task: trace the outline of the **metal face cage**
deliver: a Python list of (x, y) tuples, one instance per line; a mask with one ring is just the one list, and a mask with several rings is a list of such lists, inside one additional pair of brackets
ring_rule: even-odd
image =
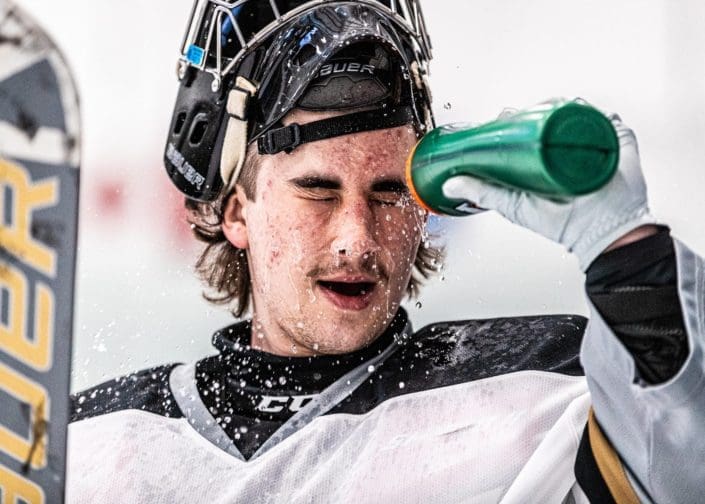
[(428, 62), (431, 57), (431, 46), (418, 0), (357, 0), (353, 2), (343, 2), (332, 0), (195, 0), (182, 44), (178, 68), (179, 79), (183, 78), (189, 66), (213, 75), (212, 91), (218, 91), (225, 76), (234, 71), (247, 53), (264, 41), (286, 22), (322, 5), (331, 4), (351, 4), (364, 5), (380, 12), (396, 23), (414, 42), (419, 62)]

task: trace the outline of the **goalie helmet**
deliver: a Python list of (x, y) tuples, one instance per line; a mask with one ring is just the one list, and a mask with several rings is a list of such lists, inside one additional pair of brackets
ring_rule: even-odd
[[(195, 0), (177, 66), (180, 84), (167, 141), (164, 160), (168, 175), (177, 188), (189, 198), (201, 201), (213, 201), (224, 187), (231, 188), (237, 179), (249, 144), (256, 142), (260, 154), (289, 152), (304, 143), (356, 132), (413, 124), (419, 135), (433, 126), (427, 77), (431, 49), (418, 0), (367, 0), (345, 1), (321, 0)], [(333, 118), (300, 125), (282, 125), (283, 117), (295, 107), (313, 110), (356, 110)]]

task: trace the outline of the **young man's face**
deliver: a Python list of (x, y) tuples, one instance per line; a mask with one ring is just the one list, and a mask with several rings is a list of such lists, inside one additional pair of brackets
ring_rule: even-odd
[[(227, 237), (236, 246), (247, 249), (251, 275), (254, 306), (253, 346), (282, 355), (338, 354), (362, 348), (382, 333), (396, 312), (405, 293), (424, 226), (424, 213), (410, 198), (404, 179), (405, 160), (416, 140), (412, 126), (353, 134), (301, 145), (290, 154), (262, 156), (256, 183), (256, 196), (252, 202), (246, 198), (241, 187), (228, 204), (223, 227)], [(297, 110), (289, 115), (286, 122), (306, 123), (332, 115)]]

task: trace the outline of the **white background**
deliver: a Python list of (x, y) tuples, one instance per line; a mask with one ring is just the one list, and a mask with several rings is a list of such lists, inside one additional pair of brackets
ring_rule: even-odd
[[(210, 352), (210, 332), (232, 319), (226, 312), (203, 303), (191, 266), (197, 250), (183, 222), (179, 197), (164, 176), (161, 158), (177, 86), (175, 67), (190, 1), (16, 0), (51, 33), (71, 64), (82, 100), (83, 153), (73, 380), (74, 390), (131, 370), (162, 362), (191, 360)], [(705, 184), (705, 6), (700, 0), (594, 0), (590, 2), (558, 0), (494, 0), (476, 1), (426, 0), (423, 4), (434, 47), (431, 81), (438, 123), (492, 120), (504, 107), (525, 107), (555, 96), (582, 96), (603, 109), (615, 111), (637, 132), (653, 212), (682, 239), (702, 254), (705, 250), (703, 217)], [(432, 282), (422, 293), (420, 308), (412, 302), (408, 308), (417, 327), (434, 320), (539, 313), (586, 313), (577, 262), (558, 247), (488, 214), (470, 218), (442, 220), (440, 238), (449, 248), (443, 279)]]

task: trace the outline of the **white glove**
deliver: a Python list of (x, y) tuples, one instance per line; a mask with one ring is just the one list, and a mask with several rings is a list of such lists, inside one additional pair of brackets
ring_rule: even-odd
[(494, 209), (512, 222), (534, 231), (564, 246), (578, 257), (581, 269), (585, 271), (597, 256), (612, 243), (630, 231), (642, 225), (656, 222), (649, 212), (646, 194), (646, 187), (641, 170), (637, 144), (633, 131), (623, 124), (616, 113), (608, 116), (617, 131), (620, 147), (618, 170), (610, 182), (594, 193), (562, 201), (551, 200), (531, 193), (503, 187), (466, 175), (450, 178), (442, 185), (445, 197), (464, 200), (483, 209)]

